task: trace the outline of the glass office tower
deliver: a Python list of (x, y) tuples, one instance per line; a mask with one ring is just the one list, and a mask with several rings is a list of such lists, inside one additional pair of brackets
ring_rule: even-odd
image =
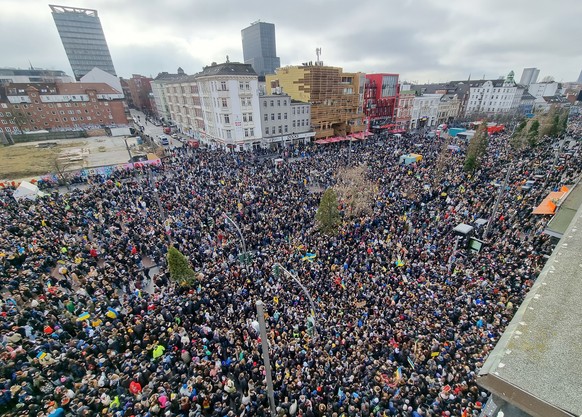
[(276, 68), (280, 68), (280, 58), (276, 56), (275, 24), (257, 21), (241, 31), (243, 48), (244, 64), (251, 64), (256, 73), (260, 76), (267, 74), (274, 74)]
[(96, 10), (53, 5), (49, 5), (58, 31), (74, 74), (77, 81), (95, 67), (99, 68), (113, 75), (117, 75), (114, 67), (98, 14)]

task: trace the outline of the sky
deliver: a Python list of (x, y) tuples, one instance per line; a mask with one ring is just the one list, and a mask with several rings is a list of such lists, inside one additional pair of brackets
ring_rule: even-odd
[(134, 74), (154, 77), (163, 70), (174, 74), (179, 66), (188, 74), (197, 73), (212, 62), (225, 62), (227, 54), (231, 62), (243, 62), (241, 30), (257, 20), (276, 24), (277, 53), (283, 67), (316, 60), (315, 48), (322, 48), (321, 59), (325, 65), (341, 67), (347, 72), (398, 73), (403, 81), (420, 83), (483, 78), (491, 79), (506, 75), (513, 69), (518, 82), (524, 67), (540, 68), (540, 78), (551, 75), (557, 81), (576, 81), (582, 69), (582, 26), (578, 23), (582, 12), (582, 0), (384, 0), (296, 0), (290, 1), (234, 0), (56, 0), (51, 3), (39, 0), (2, 0), (0, 15), (0, 67), (59, 69), (73, 75), (52, 17), (49, 4), (94, 9), (98, 11), (117, 74), (126, 78)]

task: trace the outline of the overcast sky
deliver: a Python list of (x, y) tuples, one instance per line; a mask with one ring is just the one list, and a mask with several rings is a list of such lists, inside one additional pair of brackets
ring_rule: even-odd
[[(513, 70), (518, 81), (524, 67), (536, 67), (541, 70), (539, 79), (549, 75), (560, 81), (576, 81), (582, 67), (582, 26), (579, 21), (582, 11), (582, 0), (307, 0), (280, 1), (250, 0), (72, 0), (64, 2), (57, 0), (52, 4), (97, 9), (118, 75), (128, 78), (132, 73), (155, 77), (161, 70), (175, 73), (178, 65), (191, 75), (212, 62), (224, 62), (227, 54), (231, 61), (243, 61), (240, 30), (259, 19), (276, 25), (277, 52), (283, 66), (316, 60), (315, 49), (320, 46), (324, 65), (338, 66), (350, 71), (399, 73), (402, 81), (433, 82), (460, 79), (496, 78)], [(41, 0), (3, 0), (0, 12), (0, 67), (28, 68), (30, 62), (35, 67), (63, 70), (73, 75), (47, 3)]]

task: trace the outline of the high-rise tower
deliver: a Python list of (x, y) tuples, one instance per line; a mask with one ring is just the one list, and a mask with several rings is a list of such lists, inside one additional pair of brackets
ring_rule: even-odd
[(260, 76), (267, 74), (274, 74), (276, 68), (280, 68), (280, 58), (276, 56), (275, 24), (257, 21), (241, 31), (243, 50), (244, 64), (251, 64), (256, 73)]
[(49, 5), (58, 31), (74, 74), (76, 80), (80, 80), (80, 78), (96, 67), (113, 75), (117, 75), (114, 67), (98, 14), (96, 10), (54, 5)]

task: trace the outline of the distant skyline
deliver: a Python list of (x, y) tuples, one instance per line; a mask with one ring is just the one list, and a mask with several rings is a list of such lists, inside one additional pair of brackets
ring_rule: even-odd
[(518, 80), (524, 67), (540, 68), (539, 80), (552, 75), (556, 81), (576, 81), (582, 67), (582, 30), (575, 17), (582, 15), (582, 3), (578, 0), (563, 0), (549, 4), (541, 0), (515, 0), (511, 2), (496, 0), (385, 0), (363, 0), (357, 3), (339, 0), (322, 0), (315, 2), (303, 0), (279, 4), (262, 0), (234, 1), (169, 0), (165, 2), (146, 0), (78, 0), (74, 1), (4, 0), (0, 16), (1, 56), (0, 67), (57, 69), (73, 75), (51, 14), (49, 4), (94, 9), (98, 11), (117, 74), (127, 79), (134, 73), (153, 77), (164, 71), (174, 73), (181, 66), (187, 74), (194, 74), (212, 62), (224, 62), (228, 54), (230, 61), (243, 62), (241, 30), (257, 20), (275, 24), (277, 36), (277, 52), (283, 67), (316, 60), (315, 49), (322, 48), (321, 58), (325, 65), (341, 67), (346, 71), (399, 73), (402, 81), (424, 83), (466, 79), (499, 78), (513, 70)]

